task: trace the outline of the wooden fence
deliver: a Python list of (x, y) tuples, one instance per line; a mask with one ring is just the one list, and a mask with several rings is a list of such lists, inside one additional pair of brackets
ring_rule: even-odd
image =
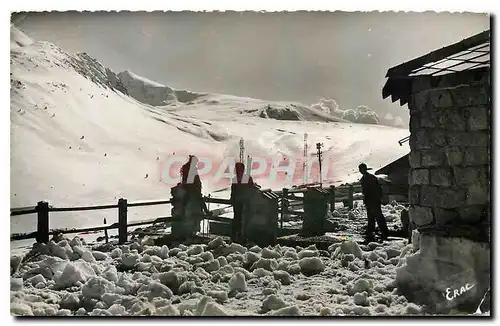
[[(66, 207), (51, 207), (48, 202), (42, 201), (38, 202), (37, 206), (18, 208), (11, 208), (11, 216), (31, 214), (37, 214), (37, 230), (31, 233), (15, 234), (11, 234), (11, 240), (19, 240), (35, 238), (37, 242), (48, 243), (50, 235), (59, 234), (64, 234), (99, 231), (106, 231), (112, 229), (118, 229), (118, 240), (121, 245), (127, 241), (127, 231), (129, 227), (168, 222), (173, 218), (169, 216), (153, 219), (128, 223), (128, 219), (127, 212), (129, 207), (133, 207), (148, 206), (170, 204), (172, 200), (162, 200), (128, 203), (127, 199), (120, 198), (117, 204), (94, 206)], [(77, 229), (65, 229), (49, 230), (49, 212), (63, 212), (97, 210), (114, 209), (118, 208), (118, 221), (110, 225), (107, 225)], [(279, 203), (279, 220), (280, 228), (283, 228), (283, 223), (286, 216), (295, 216), (301, 219), (304, 213), (299, 210), (303, 207), (303, 196), (308, 188), (295, 188), (289, 189), (285, 188), (274, 192), (280, 196)], [(332, 186), (328, 188), (330, 207), (333, 212), (336, 202), (342, 202), (352, 209), (354, 200), (362, 199), (362, 195), (356, 194), (362, 191), (359, 185), (350, 184), (337, 187)], [(209, 196), (204, 198), (205, 202), (210, 203), (231, 205), (230, 199), (214, 198)], [(204, 219), (214, 221), (231, 221), (227, 218), (207, 215)]]

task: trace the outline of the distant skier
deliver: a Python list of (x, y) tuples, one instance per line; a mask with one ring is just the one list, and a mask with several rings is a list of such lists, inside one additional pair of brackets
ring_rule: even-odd
[(382, 234), (382, 238), (386, 239), (388, 235), (388, 230), (385, 218), (383, 215), (381, 208), (382, 194), (382, 188), (380, 183), (376, 177), (368, 172), (367, 165), (363, 163), (358, 166), (359, 172), (363, 175), (360, 181), (364, 197), (363, 201), (366, 207), (367, 212), (368, 222), (366, 233), (366, 241), (374, 241), (375, 223), (376, 221)]
[(235, 168), (236, 176), (232, 179), (230, 200), (233, 207), (234, 217), (233, 215), (231, 238), (233, 242), (238, 242), (242, 241), (243, 216), (244, 194), (244, 190), (254, 186), (253, 178), (250, 175), (244, 174), (245, 169), (245, 165), (241, 162), (235, 163)]

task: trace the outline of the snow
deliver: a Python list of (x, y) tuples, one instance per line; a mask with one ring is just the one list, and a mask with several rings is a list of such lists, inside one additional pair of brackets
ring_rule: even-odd
[[(247, 155), (273, 156), (277, 155), (302, 156), (303, 133), (308, 132), (310, 143), (323, 142), (325, 162), (332, 163), (332, 173), (325, 184), (336, 184), (360, 179), (356, 169), (360, 161), (377, 168), (407, 153), (408, 147), (398, 145), (396, 141), (408, 135), (406, 130), (382, 126), (337, 122), (324, 112), (297, 103), (275, 102), (217, 94), (205, 94), (173, 89), (138, 76), (129, 71), (115, 74), (87, 54), (71, 55), (53, 44), (32, 40), (16, 28), (11, 28), (11, 128), (12, 134), (11, 207), (30, 206), (43, 199), (58, 207), (115, 203), (121, 197), (133, 201), (169, 198), (171, 188), (160, 180), (161, 164), (171, 153), (209, 155), (216, 165), (229, 155), (239, 156), (239, 138), (244, 137)], [(408, 302), (394, 291), (393, 281), (399, 269), (419, 248), (402, 240), (361, 246), (354, 240), (342, 240), (328, 249), (330, 258), (313, 246), (305, 248), (282, 246), (246, 247), (236, 243), (227, 244), (220, 236), (206, 245), (155, 246), (151, 237), (135, 238), (132, 243), (99, 248), (91, 236), (60, 237), (46, 245), (12, 242), (10, 294), (10, 310), (13, 315), (137, 316), (150, 315), (183, 316), (270, 315), (284, 316), (381, 315), (423, 314), (421, 307)], [(102, 225), (102, 211), (51, 213), (50, 228)], [(142, 220), (146, 216), (164, 216), (170, 205), (129, 210), (129, 221)], [(31, 231), (36, 227), (32, 215), (11, 218), (11, 233)], [(332, 217), (350, 216), (355, 219), (344, 223), (356, 223), (367, 213), (360, 208), (350, 212), (337, 208)], [(204, 194), (221, 188), (213, 175), (202, 175)], [(391, 223), (398, 223), (401, 207), (388, 205), (382, 208)], [(266, 188), (283, 188), (283, 184), (256, 177), (256, 181)], [(16, 246), (30, 245), (28, 254), (15, 251)], [(227, 190), (217, 196), (230, 197)], [(107, 223), (114, 223), (112, 211)], [(371, 259), (366, 268), (364, 258)]]
[[(244, 137), (247, 154), (264, 157), (286, 155), (302, 158), (303, 133), (308, 131), (310, 142), (324, 142), (325, 161), (332, 164), (329, 182), (336, 183), (359, 179), (356, 166), (362, 161), (373, 167), (381, 166), (407, 153), (408, 149), (396, 144), (408, 131), (391, 127), (335, 122), (326, 114), (298, 103), (274, 102), (217, 94), (200, 94), (174, 89), (175, 105), (162, 105), (170, 88), (138, 76), (129, 71), (117, 75), (111, 72), (88, 54), (71, 55), (51, 43), (31, 40), (18, 29), (11, 27), (11, 133), (12, 144), (11, 155), (11, 207), (31, 206), (44, 199), (54, 206), (69, 206), (116, 203), (120, 197), (133, 201), (169, 198), (170, 186), (161, 181), (162, 163), (174, 152), (178, 155), (194, 154), (211, 156), (214, 165), (220, 164), (228, 154), (238, 158), (240, 137)], [(102, 213), (98, 211), (51, 213), (51, 228), (57, 228), (102, 225)], [(129, 221), (144, 219), (144, 216), (160, 216), (170, 209), (169, 205), (130, 209)], [(12, 218), (11, 233), (26, 232), (35, 228), (31, 214)], [(223, 187), (214, 174), (202, 176), (204, 194)], [(283, 188), (284, 184), (256, 176), (256, 181), (266, 188)], [(263, 118), (259, 117), (269, 103), (280, 115), (275, 118)], [(129, 82), (113, 89), (109, 88), (107, 82), (116, 81), (117, 76)], [(280, 120), (291, 112), (300, 120)], [(111, 213), (108, 223), (116, 223), (115, 213)], [(230, 196), (226, 191), (219, 194), (224, 197)], [(26, 245), (29, 241), (15, 243)], [(58, 162), (56, 169), (52, 162)]]

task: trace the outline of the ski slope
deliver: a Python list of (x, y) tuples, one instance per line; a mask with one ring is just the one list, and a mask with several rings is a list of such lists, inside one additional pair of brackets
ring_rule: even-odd
[[(173, 89), (126, 71), (116, 74), (103, 66), (88, 54), (70, 54), (50, 43), (31, 39), (18, 29), (11, 27), (11, 207), (34, 206), (38, 201), (45, 200), (55, 207), (108, 204), (116, 203), (119, 197), (127, 198), (129, 202), (170, 198), (170, 187), (162, 181), (162, 164), (171, 154), (180, 155), (191, 153), (210, 156), (216, 164), (228, 156), (239, 157), (239, 138), (245, 138), (246, 155), (302, 157), (304, 133), (308, 132), (310, 157), (314, 155), (316, 142), (323, 142), (324, 161), (331, 165), (330, 184), (360, 179), (357, 167), (361, 161), (376, 169), (407, 153), (409, 148), (396, 142), (408, 134), (407, 130), (383, 126), (347, 123), (300, 103), (266, 101), (220, 94), (205, 94)], [(101, 224), (104, 216), (110, 224), (117, 220), (117, 210), (51, 214), (51, 228), (92, 226)], [(171, 214), (168, 206), (129, 209), (129, 220), (140, 220)], [(11, 233), (33, 231), (36, 226), (36, 216), (32, 215), (11, 217)], [(209, 175), (202, 175), (203, 192), (207, 194), (220, 188), (220, 182)], [(256, 177), (256, 181), (264, 187), (280, 189), (283, 184)], [(228, 192), (219, 192), (216, 197), (229, 197)]]

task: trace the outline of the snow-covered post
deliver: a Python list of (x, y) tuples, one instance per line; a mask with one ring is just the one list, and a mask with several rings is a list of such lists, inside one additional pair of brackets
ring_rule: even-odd
[(261, 190), (255, 187), (252, 187), (244, 190), (246, 193), (245, 197), (246, 201), (243, 207), (244, 235), (247, 241), (252, 242), (260, 246), (274, 245), (277, 239), (278, 217), (278, 202), (279, 196), (270, 190)]
[(329, 189), (330, 197), (330, 212), (334, 213), (333, 212), (335, 209), (335, 186), (331, 185)]
[(36, 241), (40, 243), (47, 243), (49, 240), (49, 206), (48, 202), (40, 201), (37, 205), (36, 209), (37, 213), (37, 230)]
[[(106, 228), (104, 231), (105, 239), (105, 243), (107, 244), (109, 242), (108, 231)], [(108, 224), (107, 223), (107, 221), (105, 217), (103, 221), (104, 225)]]
[(118, 222), (119, 244), (124, 244), (127, 240), (127, 200), (121, 197), (118, 201)]
[(288, 190), (287, 188), (283, 188), (282, 191), (282, 206), (280, 222), (280, 228), (283, 229), (283, 225), (285, 214), (289, 213), (288, 212)]
[(329, 194), (328, 194), (327, 190), (319, 188), (308, 188), (304, 195), (304, 214), (302, 226), (300, 234), (307, 237), (319, 236), (325, 234), (325, 228), (326, 218), (328, 210), (327, 206)]
[(353, 203), (353, 198), (354, 192), (353, 185), (351, 184), (349, 184), (348, 195), (348, 208), (352, 210), (354, 206)]

